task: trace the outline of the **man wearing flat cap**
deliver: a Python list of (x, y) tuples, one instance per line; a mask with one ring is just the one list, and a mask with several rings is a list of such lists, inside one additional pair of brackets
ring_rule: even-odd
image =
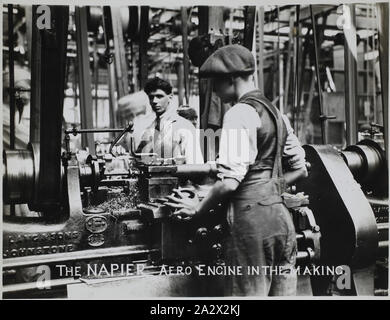
[(255, 86), (253, 76), (255, 69), (255, 62), (251, 52), (241, 45), (229, 45), (216, 50), (204, 63), (200, 69), (200, 76), (215, 78), (214, 90), (223, 102), (235, 102), (234, 106), (224, 115), (218, 162), (219, 178), (209, 193), (200, 203), (198, 199), (189, 199), (178, 195), (169, 197), (171, 206), (176, 209), (175, 214), (178, 219), (187, 220), (197, 216), (206, 215), (219, 203), (230, 202), (227, 217), (230, 228), (225, 254), (227, 266), (240, 266), (246, 271), (248, 266), (262, 269), (261, 275), (249, 275), (244, 271), (242, 275), (226, 276), (226, 295), (235, 296), (296, 295), (297, 276), (294, 270), (297, 249), (294, 225), (288, 210), (283, 201), (282, 194), (286, 186), (307, 175), (304, 152), (287, 119)]

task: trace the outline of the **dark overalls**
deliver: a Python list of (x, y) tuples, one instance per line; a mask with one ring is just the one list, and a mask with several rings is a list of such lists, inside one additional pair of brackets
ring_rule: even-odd
[[(232, 198), (233, 213), (227, 216), (230, 227), (230, 234), (227, 239), (226, 250), (226, 265), (231, 266), (242, 266), (242, 275), (226, 276), (226, 296), (233, 296), (296, 295), (296, 274), (292, 271), (295, 265), (297, 248), (295, 231), (291, 216), (283, 201), (281, 195), (284, 189), (284, 184), (282, 168), (282, 154), (287, 135), (287, 130), (279, 112), (258, 90), (254, 90), (244, 95), (239, 102), (251, 105), (258, 113), (261, 119), (262, 125), (257, 132), (257, 140), (258, 154), (254, 164), (249, 168), (248, 172)], [(250, 275), (247, 271), (248, 266), (253, 269)], [(260, 275), (255, 273), (260, 270)]]

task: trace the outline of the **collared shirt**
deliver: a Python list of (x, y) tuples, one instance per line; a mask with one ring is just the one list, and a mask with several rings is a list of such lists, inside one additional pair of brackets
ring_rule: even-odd
[[(169, 106), (166, 112), (163, 113), (160, 117), (156, 117), (150, 125), (145, 130), (138, 148), (137, 152), (147, 153), (152, 152), (157, 153), (158, 156), (165, 158), (183, 158), (187, 164), (200, 164), (204, 163), (200, 145), (200, 140), (195, 128), (190, 121), (178, 115), (176, 111), (173, 107)], [(157, 131), (156, 126), (160, 128)]]
[[(254, 163), (258, 152), (262, 151), (257, 149), (257, 129), (262, 126), (260, 117), (254, 108), (248, 104), (238, 103), (228, 110), (224, 116), (219, 153), (219, 158), (217, 162), (220, 178), (233, 178), (241, 182), (248, 171), (250, 165)], [(288, 134), (283, 153), (283, 163), (289, 169), (294, 170), (305, 167), (305, 153), (289, 122), (287, 116), (281, 115), (286, 125)]]

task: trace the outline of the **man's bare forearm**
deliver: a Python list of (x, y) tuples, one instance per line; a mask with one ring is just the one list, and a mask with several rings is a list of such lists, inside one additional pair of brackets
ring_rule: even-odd
[(239, 184), (238, 180), (230, 179), (226, 179), (222, 181), (217, 181), (211, 189), (205, 198), (201, 201), (196, 209), (196, 216), (202, 216), (218, 206), (219, 203), (225, 202), (228, 198), (237, 188)]
[[(196, 207), (197, 216), (203, 215), (207, 213), (211, 210), (216, 208), (219, 203), (224, 203), (229, 197), (237, 188), (239, 186), (239, 182), (234, 179), (224, 179), (224, 180), (216, 182), (207, 195), (199, 204), (197, 208)], [(305, 167), (299, 169), (287, 172), (284, 175), (285, 180), (288, 185), (291, 185), (303, 178), (307, 177), (307, 171)]]
[(301, 168), (296, 170), (290, 171), (284, 173), (284, 178), (287, 185), (291, 185), (295, 183), (301, 179), (306, 178), (308, 174), (307, 171), (306, 167)]

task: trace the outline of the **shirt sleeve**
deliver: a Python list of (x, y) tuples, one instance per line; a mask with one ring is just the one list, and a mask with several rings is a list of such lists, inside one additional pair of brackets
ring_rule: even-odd
[(287, 116), (285, 115), (281, 115), (287, 128), (287, 138), (283, 153), (283, 165), (287, 170), (296, 170), (305, 167), (305, 152), (296, 136)]
[(244, 104), (238, 104), (233, 107), (225, 114), (221, 131), (219, 151), (219, 157), (217, 161), (218, 175), (220, 179), (230, 178), (235, 179), (239, 182), (243, 180), (248, 170), (250, 164), (254, 163), (257, 153), (257, 145), (256, 141), (257, 135), (257, 128), (261, 126), (261, 120), (257, 113), (251, 106)]
[[(219, 152), (219, 159), (217, 160), (218, 174), (219, 179), (232, 178), (240, 182), (244, 179), (250, 165), (254, 163), (258, 152), (262, 152), (257, 147), (257, 129), (261, 127), (261, 120), (255, 109), (246, 104), (237, 104), (226, 113), (223, 122), (221, 133)], [(287, 139), (283, 153), (283, 161), (284, 165), (287, 170), (296, 170), (305, 166), (305, 153), (289, 122), (287, 116), (281, 115), (287, 127)]]

